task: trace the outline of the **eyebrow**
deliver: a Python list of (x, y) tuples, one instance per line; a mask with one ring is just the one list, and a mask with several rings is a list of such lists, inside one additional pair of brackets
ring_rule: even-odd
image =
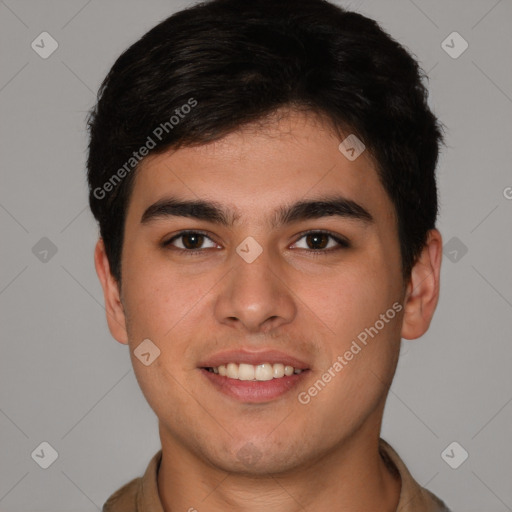
[[(337, 195), (299, 201), (289, 205), (280, 206), (269, 215), (268, 222), (269, 226), (273, 229), (283, 225), (295, 222), (334, 216), (360, 221), (365, 224), (370, 224), (375, 221), (370, 212), (353, 200)], [(225, 208), (219, 203), (215, 201), (197, 200), (185, 200), (175, 197), (166, 197), (157, 201), (146, 209), (141, 218), (141, 224), (147, 224), (155, 220), (171, 217), (183, 217), (206, 221), (225, 226), (230, 228), (239, 220), (240, 216), (237, 212)]]

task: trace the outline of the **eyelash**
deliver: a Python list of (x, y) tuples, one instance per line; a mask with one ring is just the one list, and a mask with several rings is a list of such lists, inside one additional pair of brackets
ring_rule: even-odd
[[(299, 237), (295, 243), (296, 243), (307, 235), (318, 234), (325, 234), (339, 244), (338, 247), (327, 249), (302, 249), (311, 253), (314, 257), (327, 255), (333, 252), (349, 248), (351, 247), (349, 241), (325, 230), (311, 230), (299, 234)], [(215, 243), (206, 232), (199, 230), (183, 230), (168, 240), (162, 242), (162, 246), (167, 249), (172, 243), (172, 242), (188, 234), (198, 234), (203, 235)], [(184, 249), (173, 247), (172, 250), (191, 256), (201, 255), (206, 249)]]

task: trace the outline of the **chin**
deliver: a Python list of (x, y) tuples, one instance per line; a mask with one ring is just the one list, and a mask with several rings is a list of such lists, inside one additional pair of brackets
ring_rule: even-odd
[(299, 452), (290, 445), (279, 449), (275, 445), (271, 446), (267, 444), (248, 441), (237, 444), (236, 449), (232, 446), (227, 450), (217, 454), (215, 465), (225, 471), (248, 476), (263, 476), (276, 475), (287, 472), (297, 467), (301, 462), (297, 455)]

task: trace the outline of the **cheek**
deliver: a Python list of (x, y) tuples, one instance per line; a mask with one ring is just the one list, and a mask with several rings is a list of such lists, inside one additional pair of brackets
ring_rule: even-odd
[[(359, 265), (353, 265), (345, 271), (339, 271), (324, 282), (322, 292), (309, 292), (316, 300), (315, 309), (322, 323), (329, 327), (328, 337), (332, 340), (327, 344), (324, 339), (323, 350), (328, 352), (328, 359), (323, 363), (321, 371), (331, 370), (331, 374), (335, 375), (324, 398), (354, 409), (373, 407), (381, 397), (383, 382), (387, 382), (394, 372), (400, 341), (400, 274), (387, 268), (377, 250), (371, 257), (366, 259)], [(332, 368), (337, 360), (338, 364)]]
[[(136, 378), (140, 388), (146, 400), (158, 418), (162, 419), (167, 426), (171, 426), (177, 432), (181, 431), (186, 432), (192, 427), (197, 415), (197, 404), (194, 398), (198, 393), (193, 384), (186, 376), (177, 371), (175, 358), (167, 352), (163, 352), (150, 366), (144, 366), (132, 356), (132, 362)], [(211, 430), (213, 425), (208, 425)]]
[(166, 336), (180, 318), (184, 317), (194, 306), (200, 296), (204, 294), (201, 289), (207, 285), (199, 280), (192, 280), (183, 275), (173, 266), (157, 258), (148, 258), (133, 252), (123, 262), (124, 290), (123, 295), (130, 322), (131, 334), (135, 337), (139, 336), (152, 337), (159, 339)]
[(309, 283), (305, 283), (301, 295), (306, 303), (322, 322), (330, 328), (332, 334), (336, 333), (342, 345), (361, 331), (373, 324), (379, 319), (379, 315), (386, 312), (399, 297), (396, 279), (384, 268), (376, 262), (371, 262), (364, 264), (351, 266), (331, 273), (327, 278)]
[[(168, 263), (146, 262), (138, 264), (131, 261), (127, 268), (127, 285), (124, 291), (128, 324), (128, 337), (132, 352), (146, 337), (156, 344), (160, 351), (156, 367), (164, 378), (167, 371), (180, 380), (188, 379), (187, 372), (195, 368), (197, 345), (215, 332), (207, 328), (212, 325), (216, 286), (222, 278), (222, 273), (208, 272), (193, 275), (185, 273), (175, 265)], [(138, 361), (134, 360), (134, 365), (141, 365)]]

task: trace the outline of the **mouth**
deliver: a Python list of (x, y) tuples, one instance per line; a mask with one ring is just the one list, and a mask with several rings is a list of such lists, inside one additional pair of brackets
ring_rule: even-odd
[(269, 351), (255, 353), (241, 351), (216, 355), (198, 367), (200, 371), (214, 389), (231, 398), (243, 403), (263, 403), (278, 399), (287, 394), (303, 380), (310, 369), (306, 364), (295, 358), (275, 351)]
[(294, 374), (299, 375), (305, 370), (281, 363), (272, 364), (270, 363), (263, 363), (255, 365), (244, 363), (239, 364), (231, 362), (227, 364), (214, 367), (203, 368), (212, 373), (231, 379), (235, 379), (243, 381), (266, 381), (288, 377)]

